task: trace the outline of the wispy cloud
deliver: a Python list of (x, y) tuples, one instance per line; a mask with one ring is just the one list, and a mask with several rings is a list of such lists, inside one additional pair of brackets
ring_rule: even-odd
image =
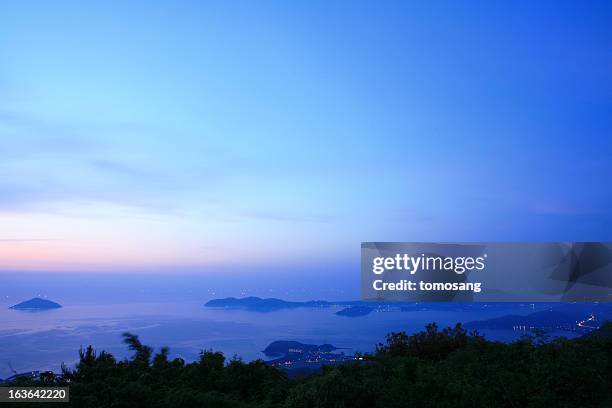
[(530, 208), (533, 213), (542, 215), (561, 216), (577, 216), (600, 215), (606, 214), (606, 212), (603, 208), (599, 208), (591, 203), (575, 202), (569, 202), (569, 200), (560, 200), (556, 202), (543, 200), (539, 202), (531, 204)]
[(424, 223), (428, 223), (436, 221), (437, 219), (434, 215), (426, 214), (422, 211), (416, 208), (407, 207), (405, 208), (400, 208), (390, 213), (390, 217), (395, 220), (402, 221), (416, 221)]
[(0, 243), (15, 243), (36, 242), (48, 242), (59, 241), (58, 239), (44, 238), (24, 238), (20, 239), (4, 238), (0, 238)]
[(88, 203), (99, 202), (155, 211), (165, 211), (174, 206), (172, 202), (176, 192), (195, 187), (192, 180), (185, 179), (171, 167), (160, 165), (158, 157), (147, 157), (136, 160), (131, 157), (121, 158), (125, 151), (132, 152), (142, 150), (137, 137), (132, 141), (129, 137), (117, 144), (118, 134), (142, 132), (146, 127), (140, 127), (134, 124), (83, 124), (75, 125), (45, 120), (33, 115), (17, 113), (0, 109), (0, 139), (4, 142), (0, 146), (0, 210), (15, 212), (48, 212), (57, 213), (58, 207), (68, 203)]
[(89, 165), (93, 168), (101, 171), (111, 173), (116, 175), (148, 180), (156, 179), (159, 176), (151, 172), (149, 172), (140, 168), (116, 161), (104, 159), (95, 159), (90, 161), (89, 160)]
[(4, 160), (21, 158), (41, 154), (59, 154), (63, 156), (84, 151), (90, 151), (98, 147), (92, 138), (85, 138), (81, 136), (88, 131), (87, 126), (78, 126), (64, 123), (49, 121), (33, 115), (3, 110), (0, 110), (0, 132), (3, 142), (0, 152), (0, 157)]
[(333, 217), (321, 215), (303, 215), (282, 213), (256, 211), (254, 212), (246, 212), (241, 214), (243, 217), (257, 219), (281, 222), (311, 222), (324, 223), (331, 222), (332, 218)]

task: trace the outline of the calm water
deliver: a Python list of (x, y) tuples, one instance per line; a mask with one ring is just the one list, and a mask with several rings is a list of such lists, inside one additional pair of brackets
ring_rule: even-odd
[[(338, 309), (297, 309), (265, 313), (233, 310), (218, 310), (203, 307), (204, 301), (188, 301), (184, 302), (111, 304), (65, 304), (62, 309), (37, 312), (8, 310), (9, 303), (0, 303), (0, 379), (12, 375), (11, 367), (18, 372), (44, 369), (59, 370), (62, 361), (71, 366), (77, 361), (79, 347), (91, 344), (98, 350), (106, 350), (121, 358), (130, 354), (121, 342), (121, 333), (128, 331), (138, 334), (144, 343), (158, 348), (165, 345), (171, 346), (171, 356), (179, 356), (187, 360), (195, 360), (201, 349), (211, 349), (224, 352), (228, 356), (236, 355), (248, 360), (266, 357), (260, 352), (274, 340), (294, 340), (311, 343), (328, 343), (354, 351), (371, 351), (377, 342), (383, 341), (386, 333), (402, 330), (409, 332), (421, 330), (425, 324), (434, 321), (442, 326), (503, 315), (509, 311), (445, 311), (373, 313), (367, 316), (352, 318), (334, 315)], [(489, 331), (484, 334), (491, 339), (510, 340), (521, 335), (511, 331)], [(529, 314), (532, 309), (511, 310), (519, 314)]]

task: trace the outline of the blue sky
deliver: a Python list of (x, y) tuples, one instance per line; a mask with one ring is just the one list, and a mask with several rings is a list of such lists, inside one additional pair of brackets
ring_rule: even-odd
[(609, 180), (612, 148), (612, 7), (607, 2), (426, 2), (91, 2), (13, 2), (4, 3), (0, 24), (0, 269), (66, 271), (206, 271), (219, 267), (244, 271), (299, 265), (304, 274), (338, 265), (357, 266), (361, 241), (507, 241), (612, 240), (612, 188)]

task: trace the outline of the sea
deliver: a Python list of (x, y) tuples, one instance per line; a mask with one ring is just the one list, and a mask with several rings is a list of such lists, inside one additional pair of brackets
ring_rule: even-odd
[[(64, 303), (61, 309), (41, 311), (21, 311), (9, 309), (10, 302), (0, 303), (0, 378), (6, 378), (14, 373), (35, 370), (51, 370), (58, 373), (62, 364), (72, 368), (77, 361), (79, 348), (91, 345), (99, 352), (104, 350), (120, 358), (129, 357), (130, 352), (122, 341), (122, 333), (128, 332), (137, 334), (143, 343), (158, 349), (163, 346), (170, 347), (172, 357), (180, 357), (187, 361), (195, 361), (202, 350), (222, 351), (227, 358), (240, 358), (246, 361), (268, 358), (261, 351), (272, 342), (278, 340), (292, 340), (313, 344), (329, 343), (342, 349), (343, 353), (369, 352), (391, 332), (403, 331), (413, 333), (422, 330), (429, 322), (436, 322), (440, 327), (451, 326), (457, 323), (490, 318), (508, 314), (506, 310), (476, 311), (449, 310), (439, 311), (378, 311), (358, 318), (335, 315), (342, 307), (289, 309), (269, 312), (208, 308), (204, 306), (206, 299), (201, 301), (186, 301), (115, 303)], [(489, 330), (482, 333), (490, 340), (512, 341), (526, 334), (511, 330)], [(533, 311), (530, 307), (514, 308), (513, 314), (527, 314)], [(576, 336), (571, 332), (561, 332), (555, 334), (570, 337)]]

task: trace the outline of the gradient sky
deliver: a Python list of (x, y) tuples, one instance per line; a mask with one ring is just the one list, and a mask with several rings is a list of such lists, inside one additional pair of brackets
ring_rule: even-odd
[(7, 1), (0, 12), (0, 270), (77, 271), (205, 271), (219, 267), (247, 271), (301, 264), (304, 271), (322, 270), (332, 265), (358, 265), (360, 241), (498, 240), (507, 241), (612, 240), (612, 4), (608, 2), (419, 2), (364, 2), (346, 1), (260, 2), (138, 1), (66, 2)]

